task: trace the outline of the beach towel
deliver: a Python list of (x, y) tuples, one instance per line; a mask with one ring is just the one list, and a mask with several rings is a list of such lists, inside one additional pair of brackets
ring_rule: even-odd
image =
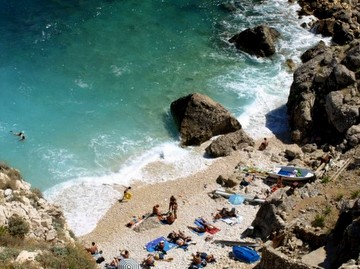
[[(214, 234), (215, 234), (220, 231), (220, 229), (216, 227), (213, 225), (212, 224), (213, 228), (208, 228), (207, 226), (206, 231), (207, 232), (213, 235)], [(203, 222), (201, 218), (197, 218), (194, 223), (199, 226), (202, 227), (204, 227)]]
[(177, 245), (168, 241), (165, 237), (159, 237), (146, 244), (145, 247), (148, 252), (154, 252), (156, 251), (155, 248), (158, 244), (160, 241), (164, 241), (165, 245), (164, 250), (167, 251), (173, 248), (177, 247)]
[(242, 216), (236, 216), (238, 217), (224, 218), (222, 218), (218, 219), (232, 226), (233, 225), (241, 223), (241, 222), (243, 218)]
[(220, 229), (214, 226), (212, 229), (208, 228), (206, 230), (207, 232), (213, 235), (214, 234), (215, 234), (220, 231)]

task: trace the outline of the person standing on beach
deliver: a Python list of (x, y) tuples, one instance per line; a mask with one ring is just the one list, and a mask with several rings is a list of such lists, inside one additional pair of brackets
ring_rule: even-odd
[(177, 213), (178, 205), (176, 201), (174, 201), (174, 203), (172, 205), (172, 212), (174, 216), (175, 219), (177, 219)]
[(173, 196), (171, 196), (170, 199), (169, 205), (169, 209), (168, 211), (173, 213), (176, 220), (177, 216), (177, 213), (178, 205), (175, 197)]
[(128, 187), (127, 186), (123, 193), (123, 197), (117, 201), (122, 202), (125, 200), (130, 200), (132, 195), (131, 194), (129, 191), (131, 188), (131, 186)]

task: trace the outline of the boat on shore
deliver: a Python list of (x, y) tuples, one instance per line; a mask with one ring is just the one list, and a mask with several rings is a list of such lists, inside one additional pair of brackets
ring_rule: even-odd
[(275, 166), (273, 170), (269, 172), (268, 171), (269, 176), (276, 179), (280, 177), (284, 180), (289, 181), (301, 181), (310, 180), (315, 178), (315, 173), (311, 170), (306, 168), (290, 166)]

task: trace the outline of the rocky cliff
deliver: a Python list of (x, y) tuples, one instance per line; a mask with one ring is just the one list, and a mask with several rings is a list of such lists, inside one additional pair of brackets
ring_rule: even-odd
[(67, 227), (65, 219), (62, 211), (58, 206), (50, 204), (42, 197), (42, 193), (37, 189), (31, 188), (30, 184), (24, 181), (18, 171), (4, 164), (0, 164), (0, 254), (1, 268), (25, 268), (29, 269), (38, 268), (60, 268), (60, 266), (66, 266), (61, 268), (69, 268), (70, 264), (75, 268), (95, 268), (95, 264), (93, 258), (85, 251), (83, 247), (78, 245), (72, 233)]
[(338, 150), (345, 151), (358, 145), (360, 141), (360, 118), (359, 114), (360, 100), (359, 86), (360, 70), (360, 49), (359, 33), (360, 25), (359, 6), (357, 1), (315, 1), (299, 0), (301, 8), (300, 15), (314, 15), (319, 19), (311, 23), (310, 27), (312, 31), (331, 37), (333, 43), (328, 46), (323, 42), (305, 52), (301, 58), (303, 63), (295, 72), (287, 104), (290, 120), (292, 139), (298, 143), (315, 143), (319, 145), (329, 143), (337, 146)]

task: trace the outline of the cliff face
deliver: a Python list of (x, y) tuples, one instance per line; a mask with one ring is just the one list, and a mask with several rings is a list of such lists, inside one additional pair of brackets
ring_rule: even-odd
[(359, 90), (360, 68), (360, 26), (359, 21), (360, 8), (357, 1), (329, 1), (325, 0), (315, 1), (302, 0), (298, 2), (302, 8), (299, 15), (313, 15), (319, 19), (310, 24), (311, 30), (317, 33), (332, 37), (332, 46), (327, 46), (322, 42), (305, 52), (301, 57), (303, 64), (294, 72), (294, 80), (291, 87), (287, 105), (290, 118), (290, 124), (293, 142), (304, 144), (314, 142), (318, 144), (330, 143), (337, 146), (339, 151), (345, 151), (353, 148), (360, 143), (360, 94)]
[(0, 165), (0, 226), (8, 226), (9, 220), (12, 216), (17, 216), (22, 219), (27, 223), (29, 228), (25, 236), (31, 238), (47, 241), (51, 241), (58, 240), (58, 233), (61, 232), (67, 240), (73, 240), (70, 235), (70, 231), (66, 227), (66, 223), (62, 212), (60, 208), (47, 202), (39, 191), (31, 188), (30, 184), (22, 180), (20, 173), (16, 170), (5, 165)]
[(360, 60), (360, 56), (356, 52), (359, 47), (359, 40), (342, 47), (337, 46), (329, 47), (321, 42), (315, 47), (305, 52), (302, 58), (304, 62), (294, 73), (294, 80), (291, 87), (287, 105), (290, 118), (290, 125), (292, 129), (292, 137), (294, 142), (305, 143), (314, 142), (322, 144), (327, 143), (339, 145), (339, 149), (343, 151), (353, 147), (359, 144), (359, 132), (358, 132), (360, 120), (359, 112), (360, 102), (360, 95), (358, 87), (359, 82), (358, 78), (360, 73), (355, 63)]
[[(0, 164), (0, 260), (5, 268), (26, 268), (21, 266), (26, 263), (27, 268), (61, 268), (56, 266), (60, 264), (66, 265), (71, 264), (77, 265), (72, 268), (94, 268), (94, 259), (84, 249), (84, 247), (77, 245), (76, 240), (72, 237), (72, 233), (67, 227), (66, 222), (61, 209), (57, 206), (51, 204), (46, 201), (39, 190), (31, 188), (30, 184), (24, 181), (18, 171), (3, 164)], [(77, 256), (72, 259), (72, 255)]]

